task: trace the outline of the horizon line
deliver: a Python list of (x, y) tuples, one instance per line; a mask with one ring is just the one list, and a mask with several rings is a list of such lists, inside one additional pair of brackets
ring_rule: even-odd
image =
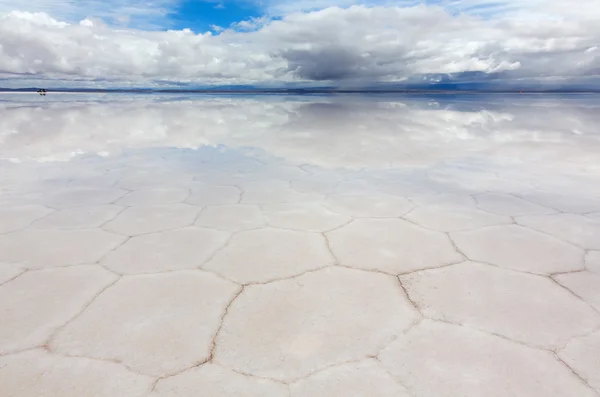
[(479, 89), (438, 89), (400, 88), (392, 89), (351, 89), (329, 88), (237, 88), (233, 89), (223, 88), (191, 89), (165, 89), (143, 88), (60, 88), (49, 89), (38, 87), (16, 88), (8, 88), (0, 87), (0, 93), (37, 93), (38, 90), (44, 90), (48, 93), (123, 93), (142, 94), (146, 93), (185, 94), (203, 93), (208, 94), (213, 93), (217, 94), (262, 93), (288, 93), (293, 94), (304, 93), (308, 94), (347, 93), (390, 93), (403, 94), (420, 93), (475, 94), (479, 93), (490, 94), (511, 93), (520, 94), (543, 93), (600, 93), (600, 89), (541, 89), (537, 90), (527, 89)]

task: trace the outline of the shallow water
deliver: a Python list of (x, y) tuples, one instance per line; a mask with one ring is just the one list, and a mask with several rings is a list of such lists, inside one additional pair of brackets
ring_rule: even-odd
[[(600, 312), (600, 97), (592, 95), (281, 96), (67, 95), (51, 93), (46, 96), (0, 94), (0, 311), (5, 317), (0, 323), (0, 395), (33, 395), (46, 388), (66, 394), (76, 384), (109, 395), (172, 395), (173, 390), (216, 388), (206, 395), (239, 395), (240, 390), (258, 395), (328, 396), (364, 392), (364, 396), (589, 396), (599, 393)], [(99, 372), (122, 378), (121, 390), (109, 389)], [(51, 375), (41, 380), (36, 376), (52, 368)]]

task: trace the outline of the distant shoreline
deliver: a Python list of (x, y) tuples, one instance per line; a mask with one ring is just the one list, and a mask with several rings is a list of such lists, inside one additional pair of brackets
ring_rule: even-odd
[[(568, 90), (524, 91), (514, 90), (501, 91), (493, 90), (462, 90), (350, 90), (318, 89), (241, 89), (237, 90), (215, 89), (191, 90), (167, 90), (119, 89), (47, 89), (48, 94), (54, 93), (67, 94), (282, 94), (299, 95), (322, 94), (436, 94), (455, 95), (462, 94), (466, 95), (487, 94), (600, 94), (600, 90)], [(16, 89), (8, 89), (0, 88), (0, 93), (5, 94), (38, 94), (38, 88)]]

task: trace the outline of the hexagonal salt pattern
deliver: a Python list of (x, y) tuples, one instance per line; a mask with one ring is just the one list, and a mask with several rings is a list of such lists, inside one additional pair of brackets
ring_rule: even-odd
[(43, 200), (49, 207), (60, 209), (81, 206), (100, 205), (112, 203), (127, 193), (127, 191), (125, 190), (114, 188), (72, 188), (68, 189), (64, 189), (51, 194)]
[(287, 280), (246, 287), (240, 296), (230, 306), (217, 339), (215, 354), (215, 361), (235, 370), (254, 375), (289, 381), (303, 377), (316, 370), (375, 354), (396, 336), (419, 319), (419, 315), (406, 299), (398, 282), (394, 277), (351, 269), (328, 268)]
[(124, 241), (126, 237), (96, 229), (88, 229), (84, 230), (26, 230), (3, 235), (0, 235), (0, 261), (11, 262), (17, 262), (28, 268), (41, 268), (45, 267), (95, 263)]
[(600, 251), (588, 251), (585, 258), (585, 263), (586, 269), (592, 272), (600, 274)]
[(61, 354), (119, 361), (140, 372), (155, 376), (165, 376), (193, 366), (207, 359), (211, 355), (212, 342), (226, 307), (239, 290), (239, 286), (202, 271), (182, 271), (159, 275), (130, 276), (122, 279), (102, 294), (81, 314), (60, 331), (50, 344), (51, 350)]
[(538, 205), (509, 194), (497, 193), (482, 193), (475, 196), (479, 208), (496, 214), (514, 216), (535, 215), (539, 215), (556, 213), (556, 210)]
[(10, 326), (0, 326), (0, 354), (8, 352), (26, 349), (44, 344), (53, 332), (75, 316), (97, 294), (116, 280), (116, 276), (98, 266), (80, 266), (42, 270), (25, 273), (0, 287), (0, 313), (2, 313), (2, 324), (10, 324)]
[(393, 379), (375, 359), (368, 359), (357, 363), (351, 363), (325, 369), (314, 374), (291, 385), (291, 397), (319, 396), (336, 397), (345, 397), (349, 396), (358, 397), (410, 397), (405, 388)]
[(183, 188), (156, 188), (154, 189), (150, 189), (136, 190), (129, 193), (120, 199), (116, 201), (116, 205), (129, 206), (141, 206), (162, 205), (180, 203), (184, 201), (190, 194), (190, 190)]
[(413, 203), (420, 206), (431, 206), (451, 209), (452, 208), (461, 208), (476, 209), (476, 200), (470, 195), (462, 194), (442, 193), (440, 194), (424, 194), (407, 197)]
[(595, 221), (580, 215), (568, 214), (557, 214), (553, 215), (524, 217), (518, 218), (517, 223), (539, 231), (550, 234), (559, 238), (586, 249), (591, 249), (600, 250), (600, 222)]
[[(334, 264), (334, 259), (328, 249), (325, 238), (320, 234), (278, 229), (268, 228), (264, 229), (240, 232), (233, 236), (225, 248), (216, 253), (204, 268), (242, 284), (264, 282), (294, 276), (307, 271)], [(247, 254), (252, 251), (252, 255)]]
[(274, 204), (265, 206), (265, 216), (271, 226), (281, 228), (293, 229), (312, 232), (322, 232), (334, 229), (343, 225), (351, 221), (351, 217), (338, 214), (318, 204)]
[(287, 385), (270, 380), (245, 376), (217, 365), (207, 363), (201, 366), (171, 377), (159, 381), (149, 397), (189, 397), (199, 394), (212, 397), (231, 397), (235, 396), (254, 397), (281, 397), (287, 395)]
[(194, 225), (198, 226), (228, 231), (237, 231), (260, 228), (266, 225), (266, 221), (261, 211), (259, 206), (247, 205), (232, 205), (208, 207), (203, 210)]
[(369, 218), (386, 218), (401, 217), (414, 208), (413, 204), (405, 198), (384, 194), (376, 193), (372, 193), (367, 195), (357, 195), (336, 194), (328, 196), (324, 203), (326, 207), (337, 213), (344, 215), (358, 218), (362, 217)]
[(512, 223), (512, 218), (505, 216), (497, 215), (474, 209), (440, 207), (438, 206), (419, 207), (405, 216), (405, 219), (431, 229), (448, 232), (475, 229), (487, 226), (499, 225)]
[(593, 387), (600, 394), (600, 332), (595, 333), (587, 336), (574, 339), (562, 350), (558, 354), (561, 359), (570, 366), (573, 370)]
[(449, 238), (445, 234), (429, 230), (399, 219), (358, 219), (346, 226), (326, 234), (334, 254), (343, 265), (370, 270), (377, 270), (393, 274), (400, 274), (426, 268), (431, 268), (458, 262), (465, 259), (454, 248)]
[(583, 302), (545, 277), (532, 275), (506, 270), (483, 264), (465, 262), (440, 269), (425, 270), (400, 277), (411, 299), (426, 317), (447, 321), (483, 330), (534, 346), (538, 346), (549, 349), (562, 346), (574, 336), (587, 334), (600, 326), (600, 315)]
[(0, 357), (0, 396), (7, 397), (40, 396), (80, 397), (84, 396), (107, 397), (121, 396), (136, 397), (145, 397), (153, 382), (152, 378), (131, 372), (123, 366), (113, 362), (94, 360), (86, 358), (70, 358), (53, 355), (41, 349), (30, 351), (8, 356)]
[(134, 237), (108, 255), (101, 263), (115, 272), (123, 274), (133, 274), (159, 272), (196, 268), (200, 266), (226, 242), (229, 234), (216, 230), (192, 227), (163, 232)]
[(190, 196), (184, 202), (201, 207), (234, 204), (239, 201), (241, 192), (239, 188), (232, 186), (214, 186), (197, 183), (189, 185), (191, 192)]
[(173, 204), (169, 205), (132, 207), (125, 210), (114, 219), (103, 226), (104, 229), (110, 231), (121, 234), (131, 236), (181, 228), (192, 225), (201, 210), (199, 207), (186, 204)]
[(583, 272), (560, 274), (553, 277), (557, 282), (564, 286), (586, 301), (600, 312), (600, 274), (585, 271), (581, 271)]
[(593, 197), (586, 197), (582, 195), (577, 195), (577, 196), (545, 191), (536, 190), (517, 194), (517, 196), (531, 202), (536, 203), (549, 208), (555, 209), (562, 212), (577, 214), (583, 214), (596, 211), (600, 211), (600, 199)]
[(55, 211), (55, 212), (33, 223), (30, 228), (39, 229), (54, 229), (61, 230), (78, 229), (93, 228), (98, 227), (115, 218), (124, 208), (119, 206), (111, 205), (102, 205), (98, 206), (89, 206), (69, 208)]
[(324, 175), (313, 175), (293, 180), (290, 183), (292, 188), (297, 191), (303, 193), (308, 193), (331, 194), (335, 192), (337, 184), (341, 181), (341, 177), (334, 174), (328, 174)]
[(0, 233), (5, 233), (22, 229), (26, 227), (36, 220), (44, 217), (53, 212), (53, 210), (46, 207), (35, 205), (30, 205), (26, 206), (0, 207)]
[(595, 392), (586, 385), (550, 352), (535, 349), (469, 328), (426, 320), (397, 339), (379, 355), (380, 360), (389, 372), (405, 385), (412, 397), (479, 397), (483, 396), (496, 397), (531, 396), (560, 397), (589, 397), (596, 396)]
[[(412, 104), (369, 99), (366, 117), (339, 124), (338, 109), (355, 108), (355, 100), (304, 97), (300, 100), (222, 98), (156, 101), (149, 97), (77, 102), (49, 95), (39, 107), (31, 97), (25, 106), (0, 105), (0, 130), (8, 125), (9, 139), (0, 148), (0, 397), (105, 397), (346, 396), (363, 397), (599, 397), (600, 261), (600, 180), (597, 170), (600, 145), (580, 124), (581, 135), (555, 124), (549, 134), (538, 134), (537, 123), (544, 117), (510, 117), (498, 108), (473, 112), (472, 106), (445, 107), (419, 100)], [(95, 123), (96, 109), (123, 120), (79, 134)], [(52, 120), (55, 115), (60, 119), (41, 135), (35, 120)], [(518, 102), (518, 115), (526, 115), (526, 102)], [(575, 98), (560, 110), (569, 113)]]
[(14, 278), (25, 271), (20, 265), (16, 264), (4, 263), (0, 263), (0, 285)]
[(582, 250), (557, 238), (516, 225), (507, 225), (505, 226), (492, 226), (471, 231), (451, 233), (452, 238), (460, 250), (471, 260), (489, 263), (506, 268), (541, 274), (549, 274), (583, 269), (583, 258), (584, 254)]
[(241, 199), (241, 203), (248, 204), (271, 204), (297, 202), (315, 201), (321, 198), (321, 195), (313, 193), (302, 193), (295, 190), (290, 187), (290, 183), (286, 181), (257, 181), (247, 183), (243, 190), (243, 194)]

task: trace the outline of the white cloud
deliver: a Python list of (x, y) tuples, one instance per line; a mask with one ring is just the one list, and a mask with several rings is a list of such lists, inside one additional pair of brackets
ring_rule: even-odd
[(0, 5), (0, 14), (5, 14), (14, 11), (19, 11), (31, 13), (45, 13), (59, 20), (73, 23), (86, 18), (104, 19), (108, 24), (127, 26), (134, 19), (137, 27), (148, 28), (159, 28), (167, 22), (167, 12), (177, 5), (180, 0), (26, 0), (1, 0)]
[[(330, 7), (319, 11), (291, 13), (280, 20), (259, 19), (237, 25), (218, 34), (196, 34), (190, 31), (147, 31), (110, 27), (90, 18), (81, 23), (69, 23), (55, 19), (44, 13), (11, 12), (0, 17), (0, 78), (87, 80), (102, 84), (106, 80), (125, 84), (152, 85), (155, 80), (200, 84), (263, 83), (301, 81), (335, 81), (341, 83), (365, 83), (379, 81), (399, 81), (423, 74), (459, 74), (463, 72), (505, 73), (514, 78), (558, 78), (600, 75), (600, 52), (592, 49), (600, 42), (600, 6), (594, 6), (591, 0), (583, 1), (576, 7), (568, 7), (566, 0), (535, 0), (518, 9), (518, 0), (503, 1), (510, 11), (510, 18), (485, 18), (472, 15), (451, 13), (438, 6), (393, 7), (375, 6)], [(476, 0), (463, 0), (452, 7), (467, 7)]]
[[(501, 97), (487, 98), (479, 97), (470, 105), (467, 100), (432, 103), (428, 100), (356, 100), (352, 98), (288, 98), (276, 97), (252, 98), (189, 98), (173, 101), (158, 97), (113, 97), (96, 102), (86, 103), (87, 96), (68, 95), (41, 106), (36, 105), (37, 96), (30, 97), (34, 103), (26, 103), (26, 94), (21, 94), (21, 101), (0, 103), (0, 159), (63, 161), (82, 154), (103, 154), (118, 155), (129, 150), (157, 148), (196, 148), (224, 145), (231, 149), (252, 148), (295, 164), (311, 164), (327, 168), (387, 168), (392, 164), (415, 164), (432, 165), (439, 161), (481, 153), (506, 154), (518, 160), (531, 162), (546, 156), (545, 164), (563, 164), (572, 156), (582, 163), (586, 158), (595, 165), (600, 144), (598, 103), (582, 106), (581, 102), (548, 98), (514, 97), (509, 101)], [(45, 128), (39, 128), (41, 119)]]

